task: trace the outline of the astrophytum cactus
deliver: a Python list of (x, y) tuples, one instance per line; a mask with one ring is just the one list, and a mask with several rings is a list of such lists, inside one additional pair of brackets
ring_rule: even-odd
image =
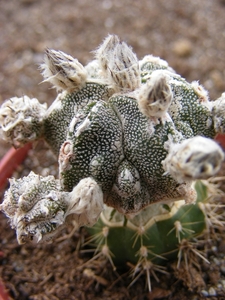
[(133, 281), (144, 272), (150, 289), (150, 274), (157, 278), (155, 272), (165, 272), (163, 263), (178, 256), (178, 268), (187, 248), (197, 255), (203, 257), (192, 245), (191, 239), (200, 235), (213, 223), (210, 212), (213, 203), (208, 201), (212, 194), (207, 180), (217, 173), (224, 159), (223, 151), (213, 139), (217, 133), (225, 133), (225, 93), (217, 101), (209, 101), (207, 91), (197, 82), (189, 83), (168, 66), (167, 62), (149, 54), (139, 61), (130, 47), (116, 36), (110, 34), (95, 52), (95, 59), (85, 67), (72, 57), (60, 51), (46, 50), (44, 63), (41, 67), (44, 80), (51, 82), (58, 92), (58, 96), (50, 107), (26, 96), (19, 98), (14, 97), (4, 102), (0, 110), (0, 124), (3, 138), (18, 148), (28, 142), (44, 139), (58, 158), (59, 166), (59, 180), (52, 176), (42, 177), (31, 172), (28, 176), (21, 179), (10, 179), (10, 188), (5, 194), (1, 209), (9, 218), (12, 227), (16, 229), (18, 242), (24, 243), (30, 240), (39, 241), (50, 239), (65, 226), (67, 218), (71, 219), (76, 227), (89, 226), (90, 238), (88, 243), (95, 243), (97, 248), (95, 257), (104, 256), (109, 259), (112, 265), (130, 263), (133, 267)]

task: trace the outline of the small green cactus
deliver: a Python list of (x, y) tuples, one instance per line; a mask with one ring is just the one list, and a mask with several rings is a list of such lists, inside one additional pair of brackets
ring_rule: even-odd
[(163, 263), (178, 256), (178, 266), (188, 250), (205, 259), (194, 247), (190, 240), (199, 236), (216, 222), (224, 225), (220, 215), (212, 217), (211, 208), (217, 206), (212, 201), (210, 186), (206, 180), (217, 174), (224, 159), (223, 151), (213, 139), (217, 133), (225, 133), (225, 94), (215, 101), (211, 102), (204, 88), (196, 82), (189, 83), (175, 72), (164, 60), (148, 55), (139, 61), (130, 47), (116, 36), (110, 34), (95, 52), (95, 59), (84, 67), (74, 58), (60, 51), (46, 49), (45, 63), (41, 66), (44, 80), (52, 83), (59, 93), (56, 99), (50, 107), (26, 96), (19, 98), (14, 97), (4, 102), (0, 110), (0, 123), (3, 138), (16, 147), (20, 147), (29, 142), (44, 138), (58, 158), (59, 166), (59, 180), (52, 176), (42, 177), (31, 172), (28, 176), (21, 179), (11, 179), (9, 189), (5, 194), (1, 209), (9, 218), (12, 227), (16, 229), (18, 242), (24, 243), (30, 240), (40, 241), (51, 239), (65, 226), (68, 217), (73, 220), (76, 227), (87, 226), (90, 234), (89, 243), (95, 243), (97, 253), (94, 258), (101, 255), (109, 259), (112, 265), (123, 265), (128, 262), (133, 265), (133, 278), (131, 284), (142, 274), (146, 272), (149, 291), (151, 289), (150, 276), (157, 278), (156, 272), (165, 272)]

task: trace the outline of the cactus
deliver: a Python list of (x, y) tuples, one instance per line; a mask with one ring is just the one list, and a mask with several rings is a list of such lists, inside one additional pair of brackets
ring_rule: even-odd
[(28, 176), (20, 179), (10, 179), (10, 186), (4, 197), (1, 209), (10, 220), (11, 227), (16, 229), (18, 242), (22, 244), (31, 240), (38, 242), (51, 239), (59, 233), (69, 220), (73, 220), (74, 227), (88, 226), (90, 236), (87, 243), (97, 245), (93, 260), (103, 256), (110, 261), (113, 267), (124, 265), (128, 262), (132, 267), (132, 284), (145, 272), (148, 286), (151, 291), (151, 276), (157, 279), (156, 272), (166, 272), (164, 267), (165, 263), (178, 257), (177, 268), (180, 264), (183, 256), (187, 262), (187, 253), (192, 253), (192, 263), (198, 257), (205, 259), (193, 243), (193, 239), (200, 236), (214, 226), (224, 226), (223, 216), (214, 200), (212, 189), (208, 179), (217, 174), (224, 159), (223, 151), (213, 139), (217, 133), (225, 133), (225, 94), (215, 101), (209, 101), (208, 95), (204, 88), (196, 82), (189, 83), (175, 72), (164, 60), (148, 55), (139, 61), (130, 47), (116, 36), (110, 34), (95, 52), (95, 59), (84, 67), (77, 60), (61, 51), (46, 49), (45, 60), (41, 67), (44, 80), (51, 82), (58, 92), (57, 98), (49, 108), (37, 100), (24, 96), (20, 98), (14, 97), (4, 102), (0, 109), (0, 119), (2, 138), (18, 148), (29, 142), (44, 139), (58, 158), (59, 166), (59, 179), (52, 176), (42, 177), (31, 172)]

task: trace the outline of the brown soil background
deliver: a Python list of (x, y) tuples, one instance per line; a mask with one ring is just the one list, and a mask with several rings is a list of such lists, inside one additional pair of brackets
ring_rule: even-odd
[[(170, 66), (189, 81), (198, 80), (209, 92), (211, 99), (217, 99), (225, 89), (225, 0), (142, 0), (138, 1), (124, 0), (73, 0), (48, 0), (0, 0), (0, 103), (9, 97), (26, 95), (37, 98), (42, 102), (51, 103), (56, 95), (55, 91), (49, 88), (48, 84), (38, 84), (43, 80), (37, 67), (43, 60), (43, 53), (46, 48), (59, 49), (77, 58), (81, 63), (85, 64), (93, 58), (91, 51), (97, 47), (108, 33), (117, 34), (130, 45), (141, 59), (146, 53), (158, 56), (168, 61)], [(127, 274), (119, 280), (116, 274), (112, 272), (109, 265), (103, 267), (101, 263), (93, 263), (89, 265), (95, 273), (90, 277), (86, 276), (84, 263), (91, 256), (77, 251), (79, 237), (85, 235), (82, 231), (77, 233), (71, 238), (48, 245), (31, 245), (21, 246), (17, 244), (14, 231), (9, 229), (6, 218), (1, 213), (0, 218), (1, 229), (0, 238), (1, 243), (0, 256), (0, 274), (10, 292), (11, 298), (20, 300), (29, 299), (41, 300), (50, 299), (91, 299), (95, 300), (100, 299), (203, 299), (201, 295), (176, 280), (174, 276), (160, 276), (160, 283), (152, 282), (153, 293), (149, 294), (145, 289), (144, 276), (135, 285), (128, 290), (129, 279)], [(43, 152), (41, 143), (31, 154), (19, 172), (25, 174), (31, 169), (41, 173), (40, 167), (55, 174), (54, 160), (49, 152)], [(10, 148), (1, 140), (0, 145), (0, 158)], [(212, 276), (207, 284), (215, 284), (216, 278)], [(211, 299), (225, 299), (224, 294)], [(222, 276), (219, 272), (215, 273), (215, 268), (209, 272)]]

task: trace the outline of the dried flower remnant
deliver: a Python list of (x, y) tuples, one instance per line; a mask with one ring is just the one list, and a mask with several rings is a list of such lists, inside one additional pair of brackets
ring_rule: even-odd
[(51, 48), (46, 50), (45, 62), (41, 66), (43, 76), (45, 80), (51, 82), (55, 86), (57, 90), (66, 90), (69, 92), (74, 92), (78, 90), (84, 86), (86, 81), (87, 74), (85, 68), (78, 61), (78, 60), (73, 58), (72, 56), (68, 55), (61, 51), (52, 50)]
[(213, 141), (203, 137), (198, 136), (193, 138), (185, 140), (180, 144), (175, 145), (171, 145), (171, 150), (164, 161), (162, 162), (165, 169), (173, 178), (180, 182), (196, 179), (206, 179), (211, 177), (215, 175), (220, 169), (221, 163), (224, 159), (224, 154), (222, 150), (217, 143)]
[(138, 100), (140, 111), (145, 115), (150, 118), (162, 118), (166, 114), (169, 107), (172, 101), (173, 94), (171, 88), (169, 84), (169, 76), (167, 72), (160, 71), (154, 72), (145, 85), (143, 85), (140, 91)]
[(95, 52), (95, 55), (97, 60), (99, 64), (99, 66), (103, 74), (102, 75), (106, 77), (108, 76), (108, 69), (109, 59), (113, 54), (113, 52), (117, 44), (118, 45), (120, 43), (120, 39), (115, 35), (108, 35), (104, 40), (103, 42), (98, 48)]
[(139, 65), (138, 60), (135, 54), (129, 46), (124, 42), (120, 41), (118, 37), (113, 35), (109, 35), (104, 41), (102, 45), (101, 45), (96, 52), (96, 57), (99, 62), (102, 71), (106, 78), (109, 82), (116, 90), (121, 91), (133, 91), (140, 86), (140, 76)]

